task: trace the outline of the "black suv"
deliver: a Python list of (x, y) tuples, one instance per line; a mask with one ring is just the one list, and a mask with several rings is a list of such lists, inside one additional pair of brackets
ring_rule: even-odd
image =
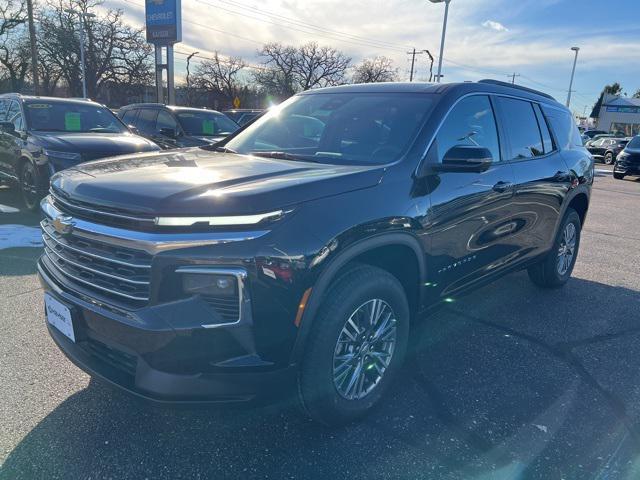
[(618, 154), (614, 165), (613, 176), (616, 179), (622, 179), (627, 175), (640, 175), (640, 136), (635, 136), (627, 143), (623, 151)]
[(366, 413), (390, 386), (403, 362), (412, 325), (433, 308), (508, 272), (527, 269), (535, 285), (557, 288), (569, 280), (577, 255), (594, 175), (593, 159), (584, 148), (570, 111), (547, 95), (495, 81), (452, 84), (389, 83), (345, 86), (307, 91), (291, 98), (218, 146), (177, 150), (151, 156), (87, 163), (54, 176), (51, 195), (42, 201), (45, 253), (37, 264), (44, 288), (49, 332), (62, 350), (80, 367), (142, 397), (163, 402), (247, 401), (263, 394), (295, 390), (304, 409), (314, 418), (330, 424), (348, 421)]
[(150, 139), (165, 149), (185, 147), (203, 146), (218, 142), (239, 129), (239, 125), (220, 112), (205, 109), (171, 106), (155, 103), (147, 103), (143, 104), (132, 104), (119, 109), (118, 114), (124, 123), (135, 128), (141, 135)]
[(124, 124), (108, 109), (98, 103), (87, 100), (23, 96), (18, 94), (0, 94), (0, 176), (19, 184), (26, 207), (33, 210), (38, 208), (39, 202), (48, 190), (50, 176), (56, 172), (82, 162), (115, 155), (159, 150), (158, 146), (130, 132)]
[(588, 151), (592, 154), (595, 159), (598, 159), (609, 165), (613, 164), (617, 156), (626, 146), (630, 139), (628, 138), (603, 137), (595, 140), (585, 145)]

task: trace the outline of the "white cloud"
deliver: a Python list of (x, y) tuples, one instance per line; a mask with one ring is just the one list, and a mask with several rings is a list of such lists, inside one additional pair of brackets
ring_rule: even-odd
[(482, 23), (482, 26), (499, 32), (505, 32), (509, 31), (509, 29), (499, 22), (490, 20), (486, 20), (486, 21)]

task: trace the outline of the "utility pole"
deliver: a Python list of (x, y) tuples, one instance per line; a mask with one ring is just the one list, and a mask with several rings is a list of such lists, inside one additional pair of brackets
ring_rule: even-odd
[(414, 70), (416, 55), (427, 54), (431, 60), (431, 64), (429, 80), (430, 82), (432, 78), (432, 74), (433, 64), (434, 59), (430, 52), (427, 50), (416, 51), (414, 47), (411, 52), (407, 52), (407, 55), (411, 55), (411, 65), (410, 78), (410, 82), (413, 81), (414, 74)]
[(37, 53), (36, 36), (33, 13), (33, 7), (32, 0), (26, 0), (28, 19), (29, 38), (30, 42), (31, 58), (32, 76), (34, 87), (34, 94), (39, 96), (39, 79), (38, 64)]
[(407, 52), (407, 54), (412, 55), (411, 65), (410, 76), (410, 82), (414, 81), (413, 80), (414, 65), (415, 63), (416, 50), (414, 47), (412, 52)]
[(510, 82), (513, 84), (515, 84), (515, 78), (520, 76), (520, 74), (516, 74), (515, 71), (513, 74), (509, 75), (506, 76), (511, 77), (512, 81)]

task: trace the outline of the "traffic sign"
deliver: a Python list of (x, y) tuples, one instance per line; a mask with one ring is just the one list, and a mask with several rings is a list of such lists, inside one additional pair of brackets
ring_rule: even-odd
[(236, 108), (236, 109), (240, 107), (240, 101), (239, 97), (236, 96), (233, 101), (234, 108)]

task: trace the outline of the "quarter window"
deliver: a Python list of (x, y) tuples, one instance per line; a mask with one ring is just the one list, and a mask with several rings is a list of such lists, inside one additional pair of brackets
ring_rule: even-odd
[(155, 133), (155, 123), (157, 115), (157, 111), (153, 109), (145, 108), (140, 110), (137, 121), (137, 127), (141, 133), (150, 135)]
[(518, 160), (536, 157), (544, 154), (544, 148), (539, 126), (532, 104), (528, 101), (499, 97), (498, 99), (504, 120), (505, 128), (510, 147), (510, 158)]
[(175, 132), (178, 126), (176, 121), (172, 115), (164, 110), (159, 110), (156, 125), (156, 132), (160, 133), (162, 129), (169, 129)]
[(582, 140), (577, 127), (570, 113), (559, 109), (550, 107), (543, 105), (542, 109), (546, 117), (549, 121), (551, 128), (555, 135), (558, 147), (563, 150), (571, 148), (573, 146), (582, 147)]
[(475, 146), (486, 147), (492, 154), (494, 162), (500, 161), (500, 151), (495, 117), (489, 97), (481, 95), (475, 95), (463, 99), (452, 109), (439, 131), (435, 140), (434, 145), (437, 150), (437, 157), (440, 163), (448, 150), (455, 146)]
[(12, 101), (6, 116), (8, 122), (12, 122), (16, 131), (23, 131), (23, 116), (19, 105), (17, 101)]
[(544, 151), (545, 154), (549, 153), (553, 151), (553, 144), (548, 125), (541, 110), (539, 105), (534, 104), (534, 109), (540, 130), (542, 136)]

